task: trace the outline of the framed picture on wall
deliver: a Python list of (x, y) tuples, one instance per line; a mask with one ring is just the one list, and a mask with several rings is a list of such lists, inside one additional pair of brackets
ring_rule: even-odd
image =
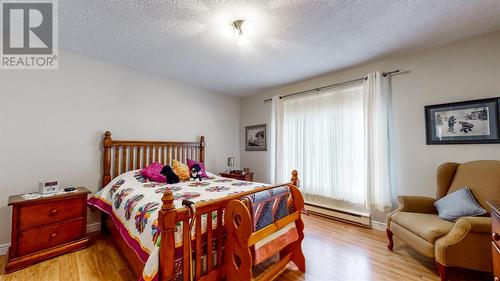
[(245, 141), (246, 151), (267, 151), (267, 139), (266, 124), (263, 124), (259, 125), (249, 126), (245, 127)]
[(426, 130), (426, 136), (427, 144), (455, 144), (500, 143), (500, 137), (499, 133), (500, 129), (499, 121), (500, 111), (500, 98), (483, 99), (435, 105), (425, 106)]

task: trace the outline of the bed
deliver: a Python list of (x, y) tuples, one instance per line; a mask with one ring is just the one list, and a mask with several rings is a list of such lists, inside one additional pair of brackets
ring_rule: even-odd
[[(212, 174), (202, 182), (197, 181), (181, 183), (175, 185), (157, 184), (141, 178), (139, 170), (153, 162), (168, 164), (174, 159), (184, 163), (189, 159), (201, 162), (205, 162), (205, 140), (203, 135), (198, 142), (142, 141), (113, 140), (109, 131), (104, 134), (103, 147), (103, 165), (102, 188), (89, 201), (89, 205), (97, 208), (103, 212), (102, 221), (103, 230), (111, 235), (117, 247), (140, 280), (190, 280), (190, 256), (193, 261), (193, 280), (249, 280), (253, 278), (251, 268), (256, 259), (257, 250), (265, 251), (264, 247), (257, 249), (257, 245), (263, 241), (269, 242), (291, 237), (285, 247), (277, 249), (281, 260), (260, 274), (257, 280), (272, 280), (290, 261), (294, 262), (301, 271), (305, 272), (305, 261), (301, 248), (301, 244), (304, 237), (302, 220), (300, 216), (303, 209), (303, 199), (298, 187), (298, 173), (293, 171), (290, 183), (272, 186), (259, 183), (246, 182), (218, 177)], [(272, 195), (279, 194), (278, 190), (285, 192), (281, 199), (286, 198), (286, 212), (280, 217), (273, 215), (273, 221), (260, 229), (255, 228), (252, 207), (243, 199), (254, 198), (267, 192)], [(190, 236), (189, 222), (192, 216), (188, 209), (181, 205), (182, 198), (192, 200), (196, 207), (195, 224)], [(138, 200), (146, 200), (147, 204), (136, 204)]]

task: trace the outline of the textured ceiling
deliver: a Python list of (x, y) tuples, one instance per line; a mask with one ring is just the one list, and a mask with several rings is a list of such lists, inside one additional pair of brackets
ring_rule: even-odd
[[(500, 0), (441, 0), (301, 1), (214, 1), (122, 0), (59, 0), (59, 39), (61, 49), (152, 73), (229, 95), (244, 96), (261, 89), (281, 85), (366, 62), (388, 54), (413, 51), (450, 42), (495, 30), (500, 29)], [(242, 47), (223, 36), (221, 29), (240, 17), (253, 22), (255, 29), (248, 46)]]

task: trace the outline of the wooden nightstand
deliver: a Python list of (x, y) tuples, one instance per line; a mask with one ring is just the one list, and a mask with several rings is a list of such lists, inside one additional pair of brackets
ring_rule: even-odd
[(249, 172), (245, 174), (239, 174), (224, 172), (220, 172), (222, 173), (219, 173), (221, 177), (231, 178), (244, 181), (253, 181), (253, 172)]
[(43, 198), (28, 200), (23, 199), (20, 195), (9, 196), (8, 206), (13, 206), (12, 219), (12, 228), (11, 245), (9, 249), (8, 260), (4, 270), (8, 273), (26, 267), (38, 262), (66, 253), (78, 250), (88, 246), (89, 240), (86, 234), (87, 211), (86, 200), (90, 191), (83, 187), (78, 187), (75, 191)]
[(492, 209), (491, 215), (492, 221), (492, 241), (491, 243), (492, 247), (493, 269), (494, 281), (500, 281), (500, 200), (495, 201), (486, 201)]

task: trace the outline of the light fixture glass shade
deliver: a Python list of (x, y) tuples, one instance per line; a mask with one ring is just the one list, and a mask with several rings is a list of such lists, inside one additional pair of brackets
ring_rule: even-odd
[(254, 34), (255, 27), (253, 23), (247, 20), (238, 19), (231, 22), (231, 24), (224, 25), (221, 29), (223, 36), (230, 40), (234, 41), (238, 46), (243, 47), (250, 45), (250, 40), (252, 37), (253, 32)]

